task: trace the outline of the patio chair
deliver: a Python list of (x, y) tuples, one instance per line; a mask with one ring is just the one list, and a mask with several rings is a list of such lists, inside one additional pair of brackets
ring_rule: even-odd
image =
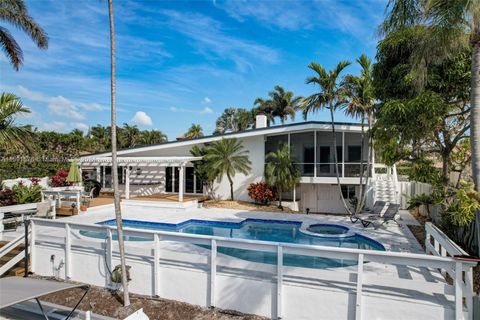
[(82, 197), (82, 199), (81, 203), (86, 206), (88, 207), (89, 206), (91, 201), (94, 197), (95, 189), (93, 186), (89, 192), (82, 192), (81, 199)]
[(355, 214), (350, 215), (350, 219), (352, 223), (356, 223), (357, 221), (362, 219), (363, 217), (370, 216), (380, 216), (383, 210), (386, 205), (386, 201), (376, 201), (373, 206), (373, 210), (371, 211), (365, 211), (358, 214), (353, 213)]
[(36, 215), (35, 213), (34, 217), (38, 218), (55, 219), (55, 210), (52, 209), (52, 206), (50, 201), (45, 201), (47, 202), (41, 202), (37, 204)]
[[(373, 225), (375, 229), (386, 223), (387, 225), (389, 221), (395, 221), (398, 225), (398, 223), (395, 218), (399, 210), (400, 206), (399, 204), (389, 204), (384, 214), (380, 216), (370, 215), (368, 217), (359, 219), (364, 227), (368, 227), (371, 223)], [(376, 223), (378, 223), (381, 222), (380, 224), (376, 225)]]

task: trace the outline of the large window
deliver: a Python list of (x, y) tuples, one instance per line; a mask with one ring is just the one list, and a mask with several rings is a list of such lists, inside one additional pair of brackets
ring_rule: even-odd
[(348, 162), (360, 162), (361, 160), (361, 156), (362, 150), (361, 146), (348, 146)]
[(266, 138), (265, 145), (265, 155), (266, 155), (271, 152), (275, 152), (279, 149), (280, 145), (289, 143), (288, 142), (288, 135), (278, 135), (274, 136), (269, 136)]
[(314, 172), (315, 153), (314, 148), (314, 132), (303, 132), (303, 133), (290, 134), (290, 147), (294, 157), (296, 163), (298, 163), (302, 176), (313, 176)]
[[(199, 178), (194, 175), (194, 167), (185, 167), (184, 176), (184, 188), (185, 193), (203, 193), (203, 186), (202, 182)], [(172, 168), (174, 167), (166, 167), (165, 174), (165, 188), (166, 192), (172, 192), (176, 193), (179, 192), (179, 173), (180, 169), (178, 167)]]
[(342, 185), (341, 188), (342, 194), (344, 198), (345, 199), (349, 200), (355, 198), (356, 196), (356, 186), (354, 185)]

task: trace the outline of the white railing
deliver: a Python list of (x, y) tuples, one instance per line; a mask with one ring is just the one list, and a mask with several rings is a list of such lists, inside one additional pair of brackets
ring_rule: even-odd
[[(452, 290), (445, 289), (445, 293), (453, 292), (455, 301), (455, 320), (464, 319), (463, 298), (471, 297), (466, 289), (471, 287), (471, 283), (467, 283), (469, 278), (462, 280), (462, 273), (469, 273), (476, 263), (458, 260), (451, 257), (387, 251), (382, 251), (296, 244), (228, 238), (182, 233), (124, 228), (124, 235), (150, 239), (153, 246), (153, 258), (155, 262), (153, 272), (153, 286), (155, 295), (160, 296), (160, 241), (171, 241), (211, 246), (209, 278), (208, 287), (208, 305), (212, 307), (217, 306), (218, 295), (215, 290), (217, 278), (217, 247), (222, 247), (269, 252), (277, 254), (275, 314), (275, 318), (280, 319), (283, 313), (282, 289), (283, 285), (284, 259), (285, 254), (301, 255), (357, 261), (355, 319), (361, 319), (363, 306), (364, 262), (374, 262), (393, 265), (419, 267), (444, 270), (451, 275), (454, 283)], [(31, 269), (35, 274), (36, 266), (36, 231), (38, 227), (51, 227), (58, 228), (64, 231), (65, 274), (67, 278), (72, 278), (73, 269), (80, 264), (72, 262), (72, 231), (82, 230), (86, 231), (105, 232), (107, 243), (105, 257), (107, 266), (112, 267), (113, 247), (112, 233), (117, 229), (113, 226), (63, 222), (58, 220), (46, 220), (33, 218), (31, 222), (32, 229)], [(469, 306), (467, 301), (467, 310), (471, 313)], [(451, 287), (447, 283), (445, 287)]]
[[(426, 253), (441, 257), (453, 257), (459, 255), (468, 255), (464, 250), (444, 234), (440, 229), (430, 222), (426, 222), (425, 227), (426, 236), (425, 243), (425, 249)], [(461, 272), (459, 277), (465, 279), (460, 283), (460, 288), (462, 291), (465, 298), (466, 305), (469, 315), (469, 319), (473, 319), (473, 279), (472, 268)], [(448, 270), (441, 270), (441, 272), (444, 277), (448, 274), (453, 279), (459, 276)]]
[[(0, 258), (1, 258), (9, 253), (13, 250), (20, 245), (24, 243), (25, 236), (21, 235), (7, 243), (6, 245), (1, 248), (0, 249)], [(5, 263), (0, 267), (0, 277), (23, 259), (25, 255), (25, 250), (23, 250), (20, 252)]]

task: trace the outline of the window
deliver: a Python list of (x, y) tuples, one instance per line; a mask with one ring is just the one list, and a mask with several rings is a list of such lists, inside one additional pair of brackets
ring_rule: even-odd
[(345, 199), (352, 199), (356, 197), (356, 186), (354, 185), (342, 185), (341, 188), (342, 194)]
[(362, 149), (361, 146), (348, 146), (348, 161), (351, 162), (360, 162), (361, 160), (361, 153)]

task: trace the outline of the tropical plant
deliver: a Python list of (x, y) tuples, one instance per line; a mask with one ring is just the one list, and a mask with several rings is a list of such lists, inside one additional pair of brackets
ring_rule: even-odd
[(251, 198), (257, 203), (266, 205), (272, 201), (276, 198), (275, 190), (269, 186), (266, 182), (260, 182), (258, 183), (251, 183), (248, 187), (247, 189), (249, 197)]
[(41, 186), (37, 185), (33, 185), (27, 186), (21, 183), (18, 184), (13, 186), (11, 190), (15, 193), (16, 203), (17, 204), (23, 204), (39, 202), (41, 201)]
[(278, 85), (275, 86), (273, 91), (269, 92), (270, 99), (266, 100), (259, 98), (255, 99), (254, 105), (257, 105), (257, 112), (260, 111), (267, 115), (267, 120), (274, 122), (275, 117), (278, 117), (283, 125), (289, 116), (293, 121), (296, 113), (303, 98), (299, 96), (295, 97), (293, 92), (289, 91), (284, 91), (286, 90), (282, 87)]
[[(466, 47), (471, 47), (471, 90), (470, 101), (471, 115), (470, 119), (471, 127), (470, 131), (472, 156), (472, 175), (476, 190), (480, 190), (480, 1), (464, 0), (453, 1), (447, 0), (389, 0), (390, 9), (381, 27), (382, 31), (387, 34), (410, 26), (421, 25), (425, 27), (422, 44), (415, 51), (415, 61), (413, 73), (423, 75), (430, 62), (448, 57), (452, 54)], [(480, 253), (480, 210), (476, 216), (477, 248)], [(413, 78), (423, 80), (423, 76)]]
[[(48, 45), (48, 39), (44, 30), (30, 16), (23, 0), (0, 0), (0, 21), (7, 22), (26, 33), (40, 49), (47, 49)], [(13, 37), (11, 33), (5, 28), (0, 26), (0, 46), (10, 61), (11, 64), (17, 71), (23, 63), (23, 53), (19, 45)]]
[(282, 144), (277, 151), (267, 154), (266, 159), (265, 177), (268, 184), (276, 189), (278, 196), (279, 204), (279, 208), (282, 208), (282, 192), (290, 191), (293, 188), (300, 182), (301, 173), (295, 164), (295, 161), (289, 146), (286, 144)]
[(67, 179), (68, 174), (68, 170), (62, 169), (58, 169), (55, 175), (51, 177), (51, 179), (49, 183), (51, 187), (59, 187), (68, 186), (69, 184), (66, 179)]
[(188, 130), (183, 136), (184, 138), (189, 139), (199, 138), (204, 136), (202, 127), (198, 124), (192, 124), (190, 128)]
[(31, 150), (33, 135), (29, 126), (22, 125), (18, 125), (14, 122), (18, 116), (30, 113), (30, 110), (23, 105), (21, 99), (14, 95), (9, 93), (2, 93), (0, 96), (0, 148), (13, 151), (17, 151), (23, 149)]
[(167, 136), (159, 130), (149, 130), (151, 131), (144, 130), (146, 131), (142, 131), (141, 136), (142, 134), (142, 143), (148, 145), (153, 144), (157, 144), (162, 143), (167, 141)]
[[(346, 75), (344, 80), (346, 88), (346, 93), (348, 97), (348, 102), (345, 107), (345, 114), (355, 118), (361, 118), (361, 146), (360, 171), (360, 195), (359, 200), (354, 208), (355, 213), (361, 212), (364, 206), (367, 194), (364, 186), (368, 185), (373, 154), (370, 145), (374, 142), (371, 138), (370, 131), (373, 124), (373, 119), (374, 103), (375, 97), (374, 92), (371, 60), (366, 55), (362, 54), (356, 61), (361, 68), (361, 76)], [(365, 144), (367, 148), (367, 167), (365, 181), (364, 180), (364, 159), (363, 157)], [(367, 122), (368, 138), (366, 137), (365, 128)]]
[(114, 206), (117, 231), (117, 236), (119, 247), (120, 255), (123, 296), (123, 300), (124, 306), (130, 306), (127, 272), (125, 253), (122, 218), (120, 202), (120, 195), (118, 173), (117, 155), (116, 116), (116, 74), (115, 51), (115, 36), (114, 21), (113, 0), (108, 0), (108, 6), (110, 30), (110, 47), (111, 69), (111, 148), (112, 168), (114, 199)]
[(473, 185), (467, 183), (457, 189), (455, 188), (450, 191), (450, 196), (446, 200), (446, 208), (444, 212), (445, 218), (454, 225), (459, 227), (463, 227), (468, 225), (475, 220), (475, 214), (480, 208), (480, 197), (478, 192), (474, 190)]
[(202, 183), (205, 188), (207, 194), (211, 198), (215, 198), (214, 189), (214, 183), (219, 175), (218, 171), (213, 170), (208, 161), (206, 161), (204, 157), (207, 153), (207, 148), (202, 146), (203, 147), (197, 146), (193, 146), (190, 152), (192, 156), (197, 157), (202, 157), (202, 160), (192, 162), (193, 163), (195, 174), (199, 179)]
[(253, 112), (247, 110), (243, 108), (228, 108), (216, 119), (216, 126), (214, 134), (223, 134), (227, 132), (233, 132), (242, 131), (252, 127), (254, 123), (254, 119)]
[(0, 190), (0, 206), (6, 206), (18, 204), (17, 203), (15, 192), (10, 189), (6, 188)]
[(221, 181), (224, 175), (226, 175), (230, 185), (230, 199), (234, 201), (233, 180), (237, 172), (247, 175), (251, 169), (251, 162), (248, 156), (248, 150), (244, 150), (243, 144), (235, 138), (231, 139), (223, 139), (213, 142), (207, 146), (206, 154), (204, 158), (208, 163), (209, 168), (217, 175), (217, 180)]
[(124, 122), (122, 130), (119, 133), (119, 140), (122, 147), (123, 148), (129, 148), (134, 147), (140, 143), (141, 141), (141, 132), (136, 125), (130, 125)]
[[(306, 81), (309, 84), (313, 84), (318, 85), (319, 92), (307, 97), (304, 101), (301, 107), (304, 117), (306, 120), (309, 113), (314, 113), (320, 109), (324, 108), (328, 109), (330, 113), (332, 132), (332, 137), (334, 150), (337, 150), (337, 142), (335, 126), (334, 114), (337, 109), (347, 105), (347, 89), (344, 81), (339, 81), (340, 73), (351, 63), (347, 61), (342, 61), (337, 64), (336, 68), (327, 72), (324, 67), (317, 63), (312, 62), (308, 67), (316, 73), (316, 76), (308, 77)], [(346, 211), (351, 214), (349, 207), (346, 202), (341, 190), (341, 186), (338, 167), (338, 157), (337, 152), (333, 152), (334, 156), (335, 170), (338, 189), (342, 202)]]
[(431, 205), (435, 203), (435, 202), (432, 196), (424, 193), (423, 193), (408, 198), (407, 203), (408, 205), (407, 210), (411, 210), (415, 209), (418, 214), (421, 206), (423, 206), (425, 209), (427, 216), (428, 219), (431, 219), (430, 210), (429, 205)]

